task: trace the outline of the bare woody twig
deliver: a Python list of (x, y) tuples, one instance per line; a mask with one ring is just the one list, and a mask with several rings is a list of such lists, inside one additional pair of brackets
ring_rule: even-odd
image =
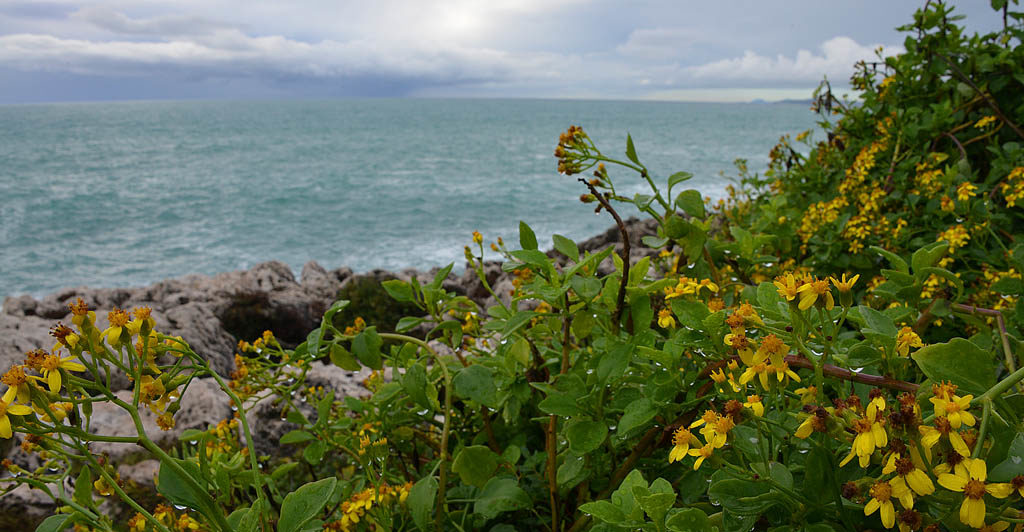
[(626, 287), (629, 279), (630, 261), (630, 239), (624, 222), (605, 197), (592, 185), (584, 179), (580, 178), (579, 181), (585, 184), (603, 208), (607, 210), (613, 217), (620, 232), (623, 243), (623, 247), (621, 255), (623, 266), (623, 272), (619, 287), (616, 306), (611, 318), (612, 325), (617, 332), (620, 317), (624, 306)]
[(976, 85), (952, 60), (941, 54), (933, 54), (943, 60), (950, 68), (953, 73), (982, 97), (997, 116), (1021, 138), (1024, 139), (1024, 131), (1004, 114), (993, 98)]
[(1007, 368), (1011, 373), (1017, 370), (1014, 356), (1010, 345), (1004, 320), (1001, 312), (997, 310), (978, 307), (964, 304), (955, 303), (950, 306), (954, 310), (974, 314), (979, 314), (994, 317), (996, 321), (1001, 339), (1003, 349), (1006, 362)]

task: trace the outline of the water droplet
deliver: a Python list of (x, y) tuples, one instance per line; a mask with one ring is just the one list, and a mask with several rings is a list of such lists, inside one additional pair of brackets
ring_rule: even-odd
[(416, 414), (421, 416), (425, 415), (429, 413), (429, 410), (425, 409), (416, 412)]
[(183, 511), (188, 509), (188, 507), (183, 505), (179, 505), (176, 504), (172, 506), (176, 509), (180, 511)]
[(501, 345), (503, 345), (507, 344), (507, 339), (502, 339), (500, 342)]
[(586, 371), (586, 372), (589, 376), (589, 374), (593, 374), (594, 372), (594, 370), (593, 369), (589, 369), (587, 370)]

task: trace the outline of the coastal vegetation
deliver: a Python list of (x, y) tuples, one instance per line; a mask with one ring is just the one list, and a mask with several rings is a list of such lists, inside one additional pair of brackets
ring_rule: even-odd
[[(1024, 234), (1024, 17), (1003, 0), (991, 2), (1005, 23), (992, 34), (967, 36), (949, 5), (929, 1), (906, 27), (905, 53), (856, 67), (857, 102), (840, 101), (824, 82), (814, 97), (821, 129), (782, 137), (763, 173), (739, 161), (737, 184), (717, 203), (686, 187), (689, 173), (655, 174), (627, 134), (623, 156), (605, 154), (581, 127), (572, 126), (559, 137), (555, 152), (562, 179), (579, 179), (582, 200), (612, 218), (621, 231), (621, 245), (588, 252), (557, 234), (548, 253), (525, 222), (515, 244), (473, 233), (464, 256), (495, 304), (486, 308), (443, 287), (451, 265), (430, 279), (386, 280), (378, 287), (399, 305), (366, 304), (376, 316), (354, 315), (349, 299), (338, 300), (298, 346), (286, 349), (270, 330), (239, 344), (233, 373), (221, 376), (184, 339), (158, 333), (149, 309), (114, 310), (103, 320), (83, 302), (72, 305), (73, 323), (53, 326), (54, 349), (34, 351), (3, 375), (0, 436), (25, 435), (22, 448), (39, 456), (40, 466), (31, 471), (6, 461), (5, 487), (28, 483), (58, 501), (59, 511), (36, 529), (257, 531), (370, 530), (733, 531), (764, 530), (1020, 530), (1024, 525), (1024, 371), (1022, 366)], [(207, 430), (188, 430), (171, 450), (157, 445), (141, 423), (145, 410), (169, 430), (188, 388), (201, 378), (213, 379), (234, 404), (235, 416)], [(141, 446), (160, 463), (156, 487), (163, 501), (149, 506), (125, 489), (114, 464), (91, 450), (98, 442)], [(311, 368), (325, 362), (353, 371), (370, 367), (366, 397), (340, 396), (305, 383)], [(276, 442), (277, 454), (259, 454), (247, 411), (267, 400), (295, 427)], [(130, 415), (137, 434), (116, 437), (91, 430), (95, 404), (113, 403)], [(628, 208), (656, 220), (658, 231), (641, 242), (656, 253), (637, 258), (622, 216)], [(488, 283), (487, 260), (495, 258), (517, 279), (510, 293), (499, 293)], [(644, 180), (650, 191), (627, 198), (617, 191), (626, 180)], [(130, 506), (129, 519), (112, 519), (108, 499)], [(129, 396), (115, 394), (114, 381), (127, 377), (133, 383)], [(358, 287), (352, 295), (366, 298), (375, 287)]]

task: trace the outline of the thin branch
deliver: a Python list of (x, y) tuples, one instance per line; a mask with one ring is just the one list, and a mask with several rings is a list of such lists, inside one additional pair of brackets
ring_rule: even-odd
[(605, 209), (612, 215), (620, 232), (623, 243), (623, 247), (621, 255), (623, 266), (623, 272), (618, 291), (616, 307), (611, 317), (612, 326), (615, 332), (618, 332), (619, 323), (625, 299), (626, 287), (629, 279), (630, 261), (630, 239), (624, 222), (608, 201), (595, 187), (582, 178), (578, 180), (585, 184), (601, 205)]
[[(823, 364), (822, 369), (824, 374), (845, 380), (871, 385), (877, 387), (915, 393), (920, 386), (917, 384), (881, 376), (859, 373), (843, 368), (829, 364)], [(802, 356), (790, 355), (785, 357), (785, 362), (792, 366), (810, 369), (814, 369), (813, 362)]]
[(992, 97), (991, 97), (975, 84), (953, 61), (942, 54), (932, 54), (937, 56), (941, 59), (949, 66), (953, 73), (985, 99), (987, 103), (1001, 120), (1011, 128), (1020, 138), (1024, 139), (1024, 132), (1004, 114)]
[(953, 310), (964, 312), (971, 314), (980, 314), (994, 317), (996, 321), (1001, 339), (1005, 358), (1008, 370), (1012, 373), (1016, 371), (1015, 359), (1010, 345), (1004, 320), (1001, 312), (997, 310), (956, 303), (951, 306)]

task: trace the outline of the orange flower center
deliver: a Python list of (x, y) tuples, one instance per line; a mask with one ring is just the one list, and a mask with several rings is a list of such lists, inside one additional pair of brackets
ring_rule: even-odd
[(964, 489), (965, 496), (972, 499), (982, 499), (985, 493), (985, 483), (975, 479), (970, 479)]
[(873, 498), (878, 500), (883, 503), (889, 501), (891, 494), (891, 486), (886, 482), (877, 482), (870, 488), (870, 494)]
[(59, 367), (60, 363), (60, 358), (56, 355), (47, 355), (44, 359), (41, 365), (42, 369), (46, 371), (54, 371)]
[(901, 476), (905, 476), (912, 472), (915, 468), (915, 467), (911, 460), (907, 458), (901, 458), (895, 461), (895, 465), (897, 473)]
[(126, 325), (130, 319), (129, 315), (124, 309), (116, 308), (108, 313), (108, 321), (112, 327), (122, 327)]
[(78, 298), (76, 303), (69, 303), (68, 305), (72, 313), (76, 316), (84, 316), (88, 314), (89, 308), (87, 304), (80, 298)]
[(12, 388), (18, 386), (27, 382), (27, 377), (22, 367), (23, 366), (14, 366), (4, 374), (0, 381)]
[(134, 309), (134, 313), (137, 319), (141, 320), (145, 320), (150, 318), (152, 309), (148, 307), (139, 307)]
[(688, 430), (680, 426), (675, 432), (673, 436), (673, 445), (687, 445), (691, 441), (692, 435), (689, 430)]
[(852, 428), (857, 432), (862, 434), (864, 433), (868, 433), (872, 430), (872, 425), (871, 421), (863, 418), (861, 418), (854, 421)]

